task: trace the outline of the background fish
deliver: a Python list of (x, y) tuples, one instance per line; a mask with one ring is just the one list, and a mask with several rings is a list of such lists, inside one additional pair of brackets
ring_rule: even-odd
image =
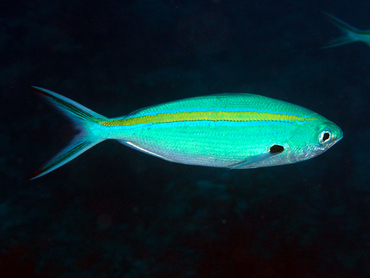
[(74, 122), (81, 131), (68, 146), (53, 158), (43, 167), (29, 178), (33, 179), (42, 176), (63, 165), (98, 143), (108, 139), (115, 139), (126, 145), (138, 150), (172, 162), (213, 167), (236, 168), (243, 169), (279, 165), (298, 162), (317, 156), (327, 150), (342, 138), (342, 131), (338, 126), (316, 113), (296, 105), (262, 96), (250, 94), (224, 94), (191, 98), (162, 104), (137, 111), (127, 116), (109, 119), (69, 99), (51, 91), (37, 87), (30, 88), (44, 96)]
[(343, 34), (344, 35), (331, 41), (319, 48), (328, 48), (350, 43), (358, 41), (362, 41), (368, 45), (370, 45), (370, 30), (360, 30), (350, 25), (336, 17), (328, 13), (322, 11), (322, 12), (331, 22), (342, 30)]

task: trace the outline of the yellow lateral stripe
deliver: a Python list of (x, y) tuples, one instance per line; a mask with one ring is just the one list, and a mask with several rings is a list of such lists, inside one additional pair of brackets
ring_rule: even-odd
[(228, 121), (239, 122), (262, 121), (272, 121), (276, 122), (283, 121), (297, 121), (301, 122), (314, 120), (311, 118), (309, 118), (292, 115), (276, 114), (265, 112), (227, 112), (219, 111), (221, 112), (213, 111), (199, 111), (197, 112), (189, 112), (167, 113), (163, 113), (155, 115), (150, 115), (138, 117), (132, 117), (116, 120), (101, 121), (100, 124), (106, 126), (128, 126), (140, 124), (145, 124), (152, 123), (154, 124), (167, 123), (189, 121)]

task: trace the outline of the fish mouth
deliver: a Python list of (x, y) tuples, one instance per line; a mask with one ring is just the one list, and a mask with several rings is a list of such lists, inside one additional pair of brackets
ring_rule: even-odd
[(337, 138), (337, 142), (341, 140), (343, 137), (343, 132), (340, 128), (340, 133), (338, 137)]
[(335, 124), (331, 122), (328, 122), (327, 125), (332, 127), (330, 127), (330, 128), (332, 132), (333, 139), (334, 139), (333, 141), (337, 142), (343, 138), (343, 132), (341, 128)]
[(338, 127), (337, 126), (337, 131), (334, 135), (333, 133), (333, 138), (332, 142), (329, 142), (331, 143), (327, 145), (327, 149), (328, 149), (334, 145), (338, 142), (343, 138), (343, 131)]

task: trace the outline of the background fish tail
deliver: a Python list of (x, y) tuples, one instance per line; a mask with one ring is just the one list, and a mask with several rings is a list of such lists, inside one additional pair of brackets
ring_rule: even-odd
[(29, 179), (34, 179), (42, 176), (58, 168), (67, 163), (87, 150), (105, 139), (106, 138), (100, 138), (92, 134), (92, 130), (98, 125), (100, 121), (105, 121), (107, 118), (81, 105), (76, 102), (49, 90), (37, 87), (29, 87), (34, 91), (42, 95), (59, 110), (72, 121), (76, 128), (80, 130), (80, 133), (72, 140), (70, 144), (56, 155), (39, 170), (29, 177)]
[(338, 46), (356, 41), (355, 36), (361, 31), (356, 28), (343, 21), (336, 17), (330, 14), (323, 11), (322, 10), (322, 14), (324, 14), (329, 20), (331, 22), (340, 29), (342, 30), (343, 34), (344, 35), (340, 37), (335, 39), (320, 47), (321, 48), (328, 48)]
[(350, 37), (346, 35), (341, 37), (340, 37), (336, 39), (330, 41), (324, 45), (319, 47), (322, 49), (334, 47), (346, 44), (347, 44), (355, 41)]

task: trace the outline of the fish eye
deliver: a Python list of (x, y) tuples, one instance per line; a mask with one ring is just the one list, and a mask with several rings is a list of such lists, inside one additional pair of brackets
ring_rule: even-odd
[(330, 130), (325, 130), (321, 132), (319, 136), (319, 143), (322, 144), (328, 141), (328, 139), (329, 141), (331, 137), (331, 133)]

